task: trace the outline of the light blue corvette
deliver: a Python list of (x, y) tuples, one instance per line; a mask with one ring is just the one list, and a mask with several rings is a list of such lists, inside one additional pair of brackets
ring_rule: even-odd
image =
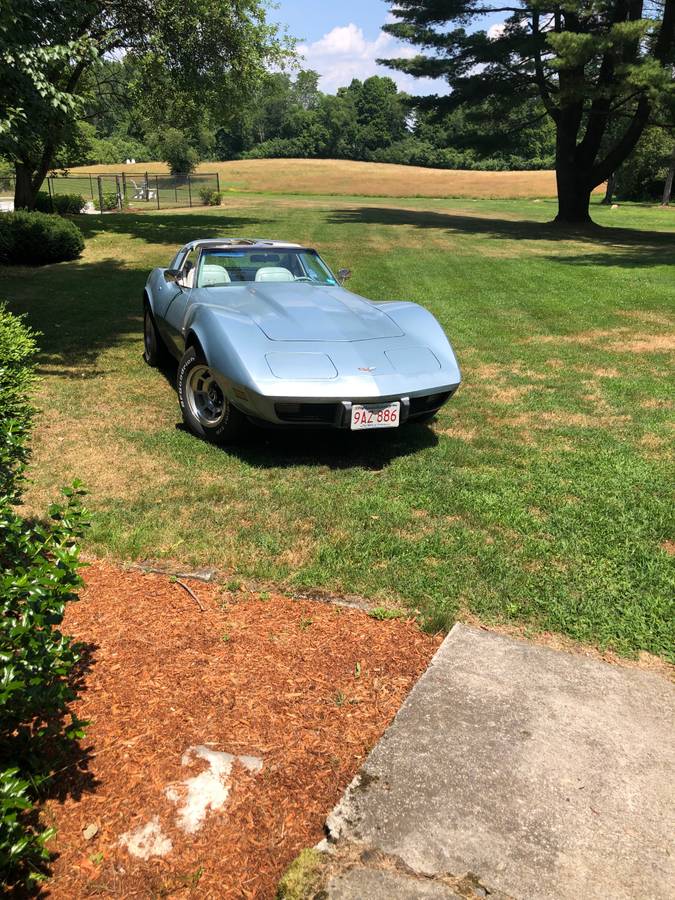
[(154, 269), (144, 289), (144, 356), (149, 365), (158, 365), (167, 352), (179, 360), (177, 380), (180, 403), (186, 425), (199, 436), (218, 444), (235, 441), (248, 423), (281, 426), (323, 426), (356, 430), (393, 427), (430, 418), (458, 388), (461, 378), (453, 349), (436, 319), (421, 306), (406, 301), (371, 302), (342, 287), (350, 271), (340, 269), (337, 279), (315, 250), (279, 241), (243, 239), (196, 240), (181, 248), (167, 268)]

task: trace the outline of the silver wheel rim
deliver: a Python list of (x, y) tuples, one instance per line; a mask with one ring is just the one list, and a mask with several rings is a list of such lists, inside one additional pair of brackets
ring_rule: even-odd
[(203, 426), (216, 427), (224, 420), (227, 408), (227, 404), (221, 388), (207, 365), (197, 365), (188, 376), (186, 388), (187, 401), (191, 412)]

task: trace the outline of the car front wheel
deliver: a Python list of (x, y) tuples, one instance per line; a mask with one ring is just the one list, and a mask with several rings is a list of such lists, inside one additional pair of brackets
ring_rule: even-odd
[(221, 445), (234, 442), (245, 433), (247, 422), (246, 417), (228, 401), (213, 371), (201, 354), (192, 346), (185, 353), (179, 364), (177, 378), (179, 399), (185, 425), (196, 435), (212, 443)]
[(144, 308), (144, 358), (147, 364), (153, 367), (160, 366), (168, 361), (169, 354), (158, 331), (151, 311), (147, 303)]

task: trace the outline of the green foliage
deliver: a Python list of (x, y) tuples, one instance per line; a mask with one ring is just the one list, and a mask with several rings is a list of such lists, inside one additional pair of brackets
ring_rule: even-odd
[(159, 158), (167, 162), (172, 175), (189, 174), (194, 171), (199, 160), (199, 155), (192, 145), (188, 134), (184, 131), (174, 128), (167, 128), (155, 139), (154, 147)]
[(200, 199), (205, 206), (220, 206), (223, 198), (223, 192), (217, 190), (212, 188), (203, 188), (199, 190)]
[(276, 27), (266, 23), (266, 4), (260, 0), (237, 0), (236, 7), (221, 0), (172, 0), (154, 5), (143, 0), (125, 0), (121, 3), (83, 0), (5, 0), (0, 19), (0, 154), (14, 162), (17, 176), (15, 206), (30, 208), (45, 175), (61, 152), (69, 159), (83, 149), (80, 122), (84, 115), (126, 103), (126, 95), (113, 80), (98, 76), (101, 63), (112, 55), (130, 57), (128, 68), (136, 72), (136, 95), (144, 96), (146, 119), (162, 129), (175, 110), (184, 109), (187, 117), (192, 103), (213, 115), (234, 116), (267, 64), (279, 62), (290, 52), (289, 42), (278, 40)]
[(100, 208), (101, 206), (101, 211), (110, 211), (117, 210), (119, 206), (119, 198), (116, 191), (102, 191), (99, 203)]
[(77, 646), (59, 631), (66, 603), (75, 599), (80, 582), (77, 541), (85, 524), (80, 503), (81, 487), (76, 483), (64, 491), (65, 503), (52, 505), (46, 523), (27, 519), (17, 513), (28, 452), (27, 444), (34, 412), (28, 397), (34, 380), (35, 333), (0, 304), (0, 868), (7, 881), (27, 883), (36, 878), (37, 867), (48, 858), (46, 843), (53, 833), (30, 822), (26, 817), (66, 743), (82, 736), (82, 724), (67, 709), (75, 695), (68, 677), (81, 657)]
[(76, 259), (84, 248), (84, 240), (81, 231), (75, 223), (56, 215), (18, 210), (11, 213), (0, 213), (0, 264), (9, 265), (40, 265)]
[[(414, 118), (408, 115), (409, 97), (397, 91), (392, 79), (375, 76), (362, 82), (355, 79), (335, 96), (322, 95), (316, 87), (316, 72), (299, 72), (294, 82), (286, 74), (276, 73), (262, 83), (257, 101), (250, 105), (246, 118), (219, 132), (217, 146), (222, 159), (242, 155), (247, 158), (338, 158), (454, 169), (487, 169), (494, 170), (551, 168), (556, 135), (540, 103), (513, 110), (509, 105), (486, 101), (474, 116), (458, 110), (440, 118), (419, 111)], [(491, 119), (491, 128), (485, 128), (485, 116)]]
[(35, 210), (41, 212), (49, 213), (53, 212), (61, 216), (74, 215), (81, 213), (86, 201), (82, 195), (78, 194), (56, 194), (51, 197), (48, 192), (40, 191), (36, 197)]
[[(46, 844), (54, 834), (53, 829), (49, 828), (42, 831), (26, 823), (25, 816), (32, 808), (30, 797), (31, 782), (21, 777), (19, 768), (0, 768), (0, 871), (9, 875), (29, 865), (34, 867), (50, 858)], [(31, 880), (29, 875), (25, 880)]]
[(675, 135), (660, 128), (652, 128), (646, 130), (630, 157), (617, 174), (616, 194), (618, 198), (629, 200), (661, 200), (664, 184), (675, 140)]
[(381, 606), (379, 607), (375, 607), (367, 612), (370, 617), (380, 621), (384, 621), (393, 619), (404, 618), (410, 614), (405, 611), (400, 609), (393, 609)]
[(615, 172), (633, 150), (652, 113), (675, 95), (672, 70), (675, 53), (675, 26), (670, 3), (655, 3), (649, 10), (641, 3), (627, 5), (621, 1), (557, 4), (539, 0), (523, 0), (501, 11), (510, 15), (497, 31), (483, 31), (485, 7), (470, 0), (453, 0), (444, 4), (427, 0), (390, 0), (392, 20), (383, 26), (383, 31), (418, 48), (418, 54), (381, 61), (394, 69), (419, 77), (444, 78), (452, 90), (446, 95), (415, 99), (416, 108), (433, 110), (438, 114), (460, 108), (475, 111), (483, 108), (483, 131), (500, 131), (489, 111), (496, 103), (512, 110), (538, 102), (556, 127), (556, 165), (559, 199), (558, 222), (587, 222), (591, 190)]
[(36, 335), (22, 320), (10, 314), (4, 305), (0, 303), (0, 497), (8, 498), (13, 504), (19, 501), (20, 477), (27, 459), (27, 441), (33, 417), (33, 409), (27, 398), (34, 383), (33, 362), (37, 350)]

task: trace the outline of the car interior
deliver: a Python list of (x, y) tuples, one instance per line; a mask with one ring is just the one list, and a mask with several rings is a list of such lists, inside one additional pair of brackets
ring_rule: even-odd
[(199, 275), (195, 275), (196, 268), (191, 260), (186, 260), (183, 267), (183, 282), (188, 289), (196, 284), (200, 287), (238, 283), (264, 282), (269, 283), (292, 282), (299, 279), (319, 283), (335, 283), (321, 263), (312, 265), (314, 258), (303, 263), (298, 253), (283, 253), (234, 251), (230, 252), (219, 251), (212, 253), (203, 253), (197, 268)]

